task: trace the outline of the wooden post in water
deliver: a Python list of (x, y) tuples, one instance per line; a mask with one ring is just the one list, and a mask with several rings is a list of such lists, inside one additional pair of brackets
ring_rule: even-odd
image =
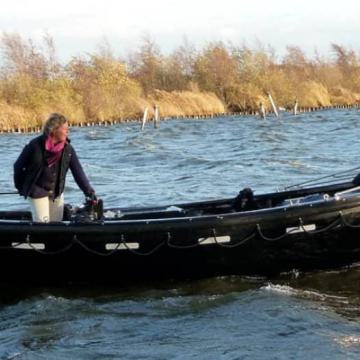
[(263, 103), (261, 101), (259, 109), (259, 114), (262, 119), (265, 119), (266, 117), (266, 111)]
[(298, 105), (298, 100), (296, 97), (293, 110), (293, 115), (297, 115)]
[(276, 116), (276, 117), (280, 116), (278, 114), (277, 108), (273, 99), (270, 93), (271, 92), (268, 92), (268, 96), (273, 109), (274, 113)]
[(158, 127), (159, 119), (159, 109), (158, 105), (154, 105), (154, 128), (157, 128)]
[(147, 106), (144, 110), (142, 122), (142, 125), (141, 130), (144, 130), (145, 125), (147, 120), (148, 110)]

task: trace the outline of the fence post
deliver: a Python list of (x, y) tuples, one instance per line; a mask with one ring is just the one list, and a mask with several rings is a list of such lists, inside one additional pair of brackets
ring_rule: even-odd
[(296, 97), (293, 110), (293, 115), (297, 115), (298, 105), (298, 100)]
[(276, 116), (276, 117), (280, 116), (278, 114), (277, 108), (273, 99), (270, 93), (271, 92), (268, 92), (268, 96), (273, 109), (274, 113)]
[(144, 110), (142, 121), (141, 131), (142, 129), (143, 131), (147, 120), (148, 108), (147, 106)]
[(154, 128), (157, 128), (158, 127), (159, 119), (159, 107), (156, 105), (154, 105)]
[(266, 117), (266, 111), (264, 106), (262, 102), (260, 104), (259, 110), (259, 114), (262, 119), (265, 119)]

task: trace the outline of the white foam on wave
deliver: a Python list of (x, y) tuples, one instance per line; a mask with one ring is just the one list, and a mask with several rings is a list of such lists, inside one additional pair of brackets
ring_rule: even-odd
[(265, 286), (263, 286), (259, 289), (262, 290), (285, 295), (296, 295), (297, 291), (297, 290), (289, 286), (285, 285), (280, 285), (269, 283)]
[(345, 347), (358, 346), (360, 346), (360, 338), (359, 336), (351, 335), (346, 335), (348, 336), (335, 337), (334, 340), (337, 343)]
[(344, 304), (349, 304), (347, 297), (333, 295), (325, 294), (312, 290), (305, 290), (292, 288), (291, 286), (268, 283), (267, 285), (260, 288), (262, 290), (263, 290), (287, 296), (295, 296), (314, 300), (323, 301), (331, 301)]

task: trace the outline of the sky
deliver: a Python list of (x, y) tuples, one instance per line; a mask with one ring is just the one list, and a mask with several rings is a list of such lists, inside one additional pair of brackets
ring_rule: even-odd
[(299, 46), (311, 57), (316, 51), (325, 56), (330, 55), (330, 43), (337, 43), (360, 52), (360, 0), (301, 0), (262, 0), (114, 0), (0, 0), (0, 32), (18, 33), (25, 39), (31, 38), (36, 44), (40, 44), (45, 33), (50, 34), (55, 41), (58, 57), (65, 62), (74, 56), (96, 51), (102, 41), (106, 38), (116, 56), (123, 56), (138, 49), (144, 36), (149, 37), (158, 44), (163, 53), (169, 53), (183, 43), (184, 39), (200, 48), (213, 41), (222, 41), (240, 45), (244, 43), (251, 47), (259, 43), (272, 46), (280, 56), (284, 53), (287, 45)]

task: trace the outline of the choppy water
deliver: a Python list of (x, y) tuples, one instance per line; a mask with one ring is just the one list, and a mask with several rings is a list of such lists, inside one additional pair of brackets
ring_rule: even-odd
[[(156, 283), (122, 289), (118, 288), (78, 287), (35, 289), (0, 289), (0, 359), (291, 359), (308, 358), (331, 359), (360, 359), (360, 266), (347, 269), (307, 273), (294, 272), (274, 278), (224, 277), (188, 282)], [(360, 114), (358, 109), (305, 114), (295, 117), (284, 115), (279, 119), (260, 120), (252, 117), (167, 121), (156, 130), (149, 126), (141, 133), (139, 124), (124, 124), (113, 127), (72, 129), (71, 139), (98, 194), (108, 206), (151, 205), (235, 196), (241, 187), (250, 186), (258, 193), (354, 167), (359, 165), (359, 134)], [(33, 135), (0, 135), (0, 192), (12, 190), (12, 165), (22, 147)], [(69, 175), (66, 193), (66, 202), (81, 203), (81, 194)], [(27, 204), (16, 196), (1, 196), (3, 209), (23, 208)], [(24, 269), (24, 276), (31, 276), (31, 269)]]

